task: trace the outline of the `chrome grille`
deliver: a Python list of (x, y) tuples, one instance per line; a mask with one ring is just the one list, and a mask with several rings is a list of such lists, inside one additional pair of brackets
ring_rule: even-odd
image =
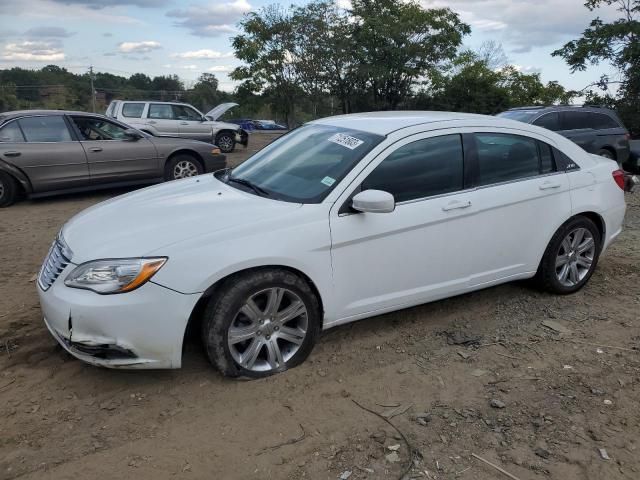
[(42, 266), (38, 279), (39, 286), (45, 291), (47, 291), (70, 262), (70, 252), (69, 250), (60, 238), (56, 238), (52, 245)]

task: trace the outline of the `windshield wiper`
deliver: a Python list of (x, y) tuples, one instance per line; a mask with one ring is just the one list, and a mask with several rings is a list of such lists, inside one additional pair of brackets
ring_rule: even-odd
[(243, 178), (239, 178), (228, 175), (226, 178), (227, 182), (233, 182), (247, 187), (254, 191), (257, 195), (266, 197), (270, 197), (272, 195), (262, 188), (255, 184), (249, 180)]

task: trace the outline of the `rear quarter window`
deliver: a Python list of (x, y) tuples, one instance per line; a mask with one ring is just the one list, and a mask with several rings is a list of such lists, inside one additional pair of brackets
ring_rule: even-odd
[(611, 117), (607, 115), (603, 114), (594, 113), (591, 120), (592, 128), (600, 130), (605, 129), (610, 129), (621, 128), (621, 126)]

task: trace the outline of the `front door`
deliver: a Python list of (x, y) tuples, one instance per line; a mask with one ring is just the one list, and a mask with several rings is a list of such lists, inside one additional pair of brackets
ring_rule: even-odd
[(156, 178), (162, 176), (157, 152), (155, 147), (149, 139), (145, 137), (135, 140), (128, 138), (125, 134), (126, 128), (100, 117), (84, 116), (71, 116), (71, 118), (81, 138), (81, 144), (86, 153), (92, 183), (107, 183), (121, 181)]
[(334, 206), (330, 214), (335, 295), (337, 303), (336, 318), (340, 321), (421, 303), (464, 291), (467, 287), (470, 273), (469, 262), (473, 254), (470, 248), (474, 210), (465, 182), (465, 166), (461, 134), (443, 132), (434, 137), (434, 132), (412, 136), (397, 143), (366, 167), (356, 182), (362, 190), (373, 189), (386, 191), (394, 195), (396, 202), (395, 212), (389, 213), (356, 213), (346, 208), (354, 191), (346, 191)]
[[(2, 132), (6, 131), (6, 135), (0, 135), (0, 159), (21, 169), (28, 177), (32, 184), (35, 193), (80, 187), (89, 185), (89, 174), (87, 160), (84, 150), (78, 141), (74, 140), (63, 115), (35, 115), (15, 120), (3, 127)], [(9, 136), (9, 129), (13, 133)]]
[(210, 142), (212, 141), (212, 127), (210, 123), (204, 123), (204, 119), (202, 115), (192, 108), (185, 105), (173, 105), (174, 116), (179, 120), (179, 129), (181, 137), (195, 139)]

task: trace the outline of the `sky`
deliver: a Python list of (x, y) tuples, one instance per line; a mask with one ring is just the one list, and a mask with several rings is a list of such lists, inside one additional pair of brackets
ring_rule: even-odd
[[(277, 1), (267, 0), (0, 0), (0, 68), (20, 67), (37, 68), (50, 64), (60, 65), (76, 73), (85, 72), (91, 64), (95, 70), (126, 76), (140, 71), (150, 76), (176, 74), (189, 85), (203, 72), (215, 73), (223, 90), (231, 91), (235, 85), (227, 76), (228, 72), (242, 63), (234, 57), (230, 39), (237, 34), (237, 23), (244, 14)], [(526, 72), (540, 72), (543, 81), (557, 80), (569, 89), (580, 89), (597, 80), (602, 73), (609, 73), (606, 66), (592, 67), (586, 71), (572, 74), (562, 59), (551, 57), (551, 52), (579, 35), (596, 15), (606, 20), (616, 17), (614, 7), (607, 7), (591, 13), (584, 5), (584, 0), (418, 0), (425, 8), (448, 7), (457, 12), (464, 21), (472, 26), (472, 34), (465, 39), (465, 47), (476, 49), (484, 42), (492, 40), (501, 44), (511, 63)], [(280, 0), (283, 5), (306, 3), (302, 0)], [(349, 0), (338, 0), (341, 5), (347, 5)]]

